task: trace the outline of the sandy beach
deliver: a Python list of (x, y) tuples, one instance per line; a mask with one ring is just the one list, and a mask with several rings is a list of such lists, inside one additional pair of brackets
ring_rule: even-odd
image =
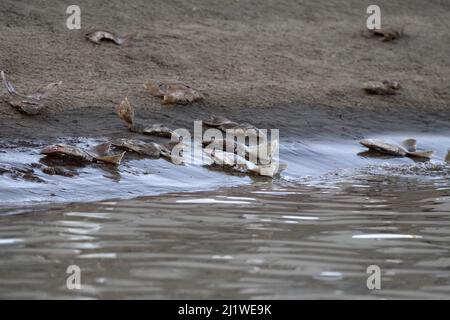
[[(0, 11), (2, 43), (0, 50), (0, 64), (19, 91), (28, 92), (52, 81), (64, 81), (61, 89), (52, 97), (40, 115), (32, 117), (21, 114), (9, 106), (5, 88), (0, 89), (3, 99), (0, 103), (0, 138), (5, 139), (47, 139), (65, 136), (106, 136), (123, 131), (123, 125), (114, 115), (114, 108), (126, 95), (136, 108), (139, 117), (177, 127), (212, 114), (223, 114), (235, 119), (253, 120), (255, 124), (288, 129), (294, 125), (289, 119), (307, 117), (311, 122), (333, 125), (343, 113), (353, 114), (367, 111), (390, 114), (394, 117), (414, 117), (423, 114), (431, 114), (431, 120), (449, 119), (450, 75), (449, 3), (430, 0), (425, 7), (421, 1), (380, 1), (382, 23), (404, 28), (405, 36), (390, 43), (361, 37), (361, 30), (365, 27), (367, 3), (359, 1), (332, 3), (328, 1), (224, 1), (164, 1), (153, 3), (141, 0), (125, 3), (121, 1), (78, 1), (81, 11), (81, 30), (68, 30), (65, 24), (68, 16), (65, 11), (69, 3), (45, 0), (29, 2), (4, 0)], [(204, 101), (188, 106), (162, 106), (159, 99), (149, 95), (142, 86), (148, 80), (183, 82), (191, 85), (204, 95)], [(139, 32), (137, 36), (128, 46), (118, 46), (112, 43), (96, 45), (85, 40), (84, 33), (91, 28), (101, 28), (119, 33)], [(383, 96), (368, 95), (360, 89), (364, 80), (398, 80), (403, 87), (397, 95)]]

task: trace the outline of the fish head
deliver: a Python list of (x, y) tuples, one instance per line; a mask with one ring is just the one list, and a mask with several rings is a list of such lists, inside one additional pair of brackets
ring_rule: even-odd
[(48, 146), (41, 150), (41, 154), (49, 154), (60, 153), (64, 151), (65, 151), (65, 147), (66, 146), (57, 144), (58, 145), (52, 145)]

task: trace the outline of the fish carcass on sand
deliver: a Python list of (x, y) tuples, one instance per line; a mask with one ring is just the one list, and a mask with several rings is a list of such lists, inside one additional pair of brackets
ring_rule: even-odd
[(402, 36), (404, 32), (402, 28), (388, 27), (383, 27), (385, 28), (373, 29), (366, 29), (363, 31), (363, 35), (368, 38), (375, 37), (379, 37), (380, 40), (385, 42), (394, 40)]
[(119, 105), (117, 108), (117, 113), (120, 119), (122, 119), (127, 125), (130, 131), (143, 134), (161, 136), (171, 138), (172, 136), (176, 138), (176, 134), (172, 130), (165, 126), (161, 124), (154, 124), (149, 126), (139, 123), (135, 122), (135, 117), (134, 106), (133, 108), (126, 97)]
[(13, 86), (7, 79), (3, 70), (0, 73), (4, 84), (9, 94), (9, 104), (16, 108), (20, 111), (30, 115), (37, 115), (44, 106), (41, 100), (47, 97), (51, 93), (58, 87), (63, 83), (60, 82), (51, 83), (38, 89), (36, 93), (27, 95), (18, 93)]
[(96, 44), (100, 44), (102, 40), (108, 40), (113, 42), (118, 45), (123, 45), (125, 44), (135, 36), (136, 36), (137, 32), (131, 33), (123, 36), (119, 36), (111, 32), (102, 30), (91, 30), (86, 33), (85, 36), (88, 40)]
[(202, 141), (202, 144), (205, 149), (211, 148), (234, 153), (243, 157), (248, 160), (250, 160), (255, 163), (261, 163), (265, 164), (271, 161), (275, 151), (278, 147), (278, 141), (276, 140), (271, 143), (264, 142), (259, 144), (251, 145), (247, 145), (244, 143), (240, 143), (233, 139), (228, 139), (212, 139), (210, 140), (206, 139)]
[[(153, 142), (147, 142), (139, 140), (133, 139), (116, 139), (111, 142), (113, 146), (135, 152), (142, 155), (146, 155), (151, 157), (158, 158), (161, 156), (170, 160), (172, 159), (172, 149), (177, 145), (181, 144), (181, 142), (172, 142), (165, 144), (160, 144)], [(181, 155), (178, 156), (181, 158)]]
[(280, 163), (274, 159), (272, 160), (270, 164), (264, 165), (259, 165), (247, 160), (243, 157), (240, 156), (233, 153), (211, 148), (204, 149), (204, 153), (212, 160), (214, 164), (221, 165), (228, 167), (236, 171), (243, 173), (251, 173), (263, 176), (273, 177), (278, 174), (283, 170), (286, 169), (287, 165)]
[(387, 143), (379, 140), (371, 139), (365, 139), (360, 141), (360, 144), (372, 150), (391, 155), (396, 156), (405, 157), (413, 157), (429, 159), (434, 155), (434, 151), (417, 151), (417, 144), (415, 139), (409, 139), (405, 140), (399, 145)]
[(63, 144), (59, 144), (48, 146), (41, 150), (41, 154), (50, 155), (62, 155), (71, 157), (79, 159), (83, 161), (92, 162), (103, 162), (112, 164), (119, 165), (125, 153), (116, 154), (110, 155), (108, 154), (110, 149), (111, 143), (107, 142), (108, 143), (103, 143), (93, 147), (93, 148), (87, 150), (74, 146)]
[(189, 86), (184, 84), (178, 83), (172, 83), (174, 84), (166, 83), (159, 83), (152, 81), (148, 81), (144, 86), (152, 96), (159, 97), (163, 97), (162, 104), (180, 104), (185, 105), (196, 101), (202, 99), (201, 94)]
[(232, 121), (225, 117), (221, 116), (211, 115), (210, 118), (202, 121), (205, 125), (219, 129), (223, 132), (231, 134), (237, 136), (250, 136), (257, 137), (265, 142), (266, 138), (266, 133), (259, 129), (253, 125), (248, 123), (239, 123)]
[(376, 95), (393, 95), (397, 93), (397, 92), (401, 87), (401, 85), (396, 81), (392, 81), (385, 80), (381, 81), (369, 81), (364, 83), (363, 85), (363, 89), (366, 93)]

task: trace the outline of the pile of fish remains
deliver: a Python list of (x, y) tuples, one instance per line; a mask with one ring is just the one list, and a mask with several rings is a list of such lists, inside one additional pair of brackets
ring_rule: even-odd
[[(136, 121), (134, 109), (126, 97), (117, 108), (118, 117), (123, 120), (130, 131), (146, 135), (163, 136), (173, 140), (162, 145), (155, 142), (148, 142), (136, 139), (117, 139), (86, 149), (71, 145), (61, 144), (51, 145), (40, 151), (47, 156), (56, 156), (72, 158), (88, 162), (99, 162), (116, 165), (120, 164), (126, 152), (114, 153), (109, 150), (113, 147), (153, 158), (158, 158), (162, 157), (177, 164), (182, 163), (182, 148), (183, 144), (175, 132), (162, 124), (153, 124), (147, 125)], [(224, 132), (229, 132), (236, 136), (242, 135), (247, 136), (252, 136), (259, 139), (260, 144), (252, 146), (229, 139), (212, 139), (202, 141), (203, 149), (203, 154), (206, 159), (205, 164), (210, 165), (219, 165), (241, 173), (254, 174), (272, 177), (286, 168), (286, 164), (279, 164), (277, 159), (273, 158), (273, 154), (278, 147), (278, 140), (268, 145), (266, 135), (254, 126), (249, 124), (239, 124), (223, 117), (217, 116), (211, 116), (211, 118), (204, 121), (205, 125), (216, 128)], [(174, 151), (177, 145), (182, 147)]]
[[(275, 148), (278, 148), (278, 141), (268, 146), (266, 135), (254, 126), (249, 124), (239, 124), (220, 116), (211, 116), (211, 118), (203, 121), (204, 125), (217, 128), (222, 131), (235, 135), (252, 136), (262, 138), (261, 145), (250, 146), (233, 140), (222, 139), (202, 140), (204, 156), (209, 160), (205, 163), (223, 166), (239, 172), (273, 177), (287, 166), (283, 164), (278, 164), (278, 159), (272, 159)], [(163, 125), (159, 124), (146, 125), (136, 122), (134, 109), (126, 97), (120, 104), (117, 109), (117, 113), (120, 119), (124, 121), (130, 131), (150, 135), (156, 135), (168, 137), (175, 139), (179, 138), (176, 133)], [(150, 155), (155, 156), (159, 154), (164, 157), (171, 158), (174, 156), (179, 160), (182, 155), (172, 152), (174, 146), (182, 143), (178, 141), (173, 141), (169, 144), (163, 145), (136, 140), (121, 139), (120, 141), (114, 141), (113, 145), (124, 148), (145, 155)], [(248, 159), (257, 160), (253, 162)]]

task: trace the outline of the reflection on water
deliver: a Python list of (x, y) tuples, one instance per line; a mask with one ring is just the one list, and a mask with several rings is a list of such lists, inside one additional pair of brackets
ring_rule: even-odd
[[(373, 157), (354, 141), (329, 140), (325, 142), (303, 141), (284, 141), (280, 149), (281, 158), (290, 165), (282, 176), (274, 180), (227, 174), (220, 169), (210, 170), (196, 165), (176, 166), (164, 160), (154, 160), (128, 155), (126, 161), (117, 169), (97, 164), (72, 164), (68, 167), (76, 177), (49, 176), (35, 169), (37, 179), (30, 179), (28, 164), (56, 165), (40, 158), (37, 147), (12, 148), (0, 154), (0, 188), (0, 298), (263, 298), (450, 298), (450, 166), (444, 162), (450, 143), (450, 136), (422, 136), (418, 137), (420, 147), (438, 151), (432, 162), (414, 162), (411, 158)], [(66, 271), (71, 264), (81, 267), (82, 290), (67, 290)], [(366, 286), (368, 265), (377, 265), (382, 269), (381, 290), (370, 291)], [(67, 201), (104, 201), (90, 204), (67, 204)], [(154, 195), (131, 200), (124, 199), (143, 195)], [(11, 167), (18, 168), (13, 174), (7, 174)], [(405, 137), (392, 136), (395, 143)], [(54, 204), (30, 204), (50, 201)]]
[[(129, 200), (72, 205), (40, 211), (38, 206), (31, 213), (0, 216), (0, 298), (244, 298), (450, 298), (450, 196), (449, 167), (443, 165), (431, 175), (414, 174), (415, 164), (392, 174), (393, 166), (360, 169), (347, 176), (343, 173), (301, 183), (288, 181), (260, 182), (251, 185), (206, 192), (172, 194)], [(66, 268), (73, 263), (81, 267), (82, 290), (66, 289)], [(366, 288), (367, 267), (374, 264), (380, 266), (382, 274), (382, 290), (370, 290)], [(0, 212), (7, 214), (13, 212), (3, 207)]]

